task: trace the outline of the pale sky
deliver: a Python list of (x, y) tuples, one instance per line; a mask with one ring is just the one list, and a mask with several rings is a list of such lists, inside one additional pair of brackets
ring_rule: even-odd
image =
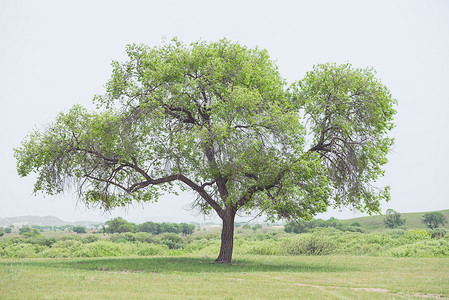
[[(198, 40), (215, 41), (224, 37), (248, 46), (265, 48), (276, 61), (282, 76), (291, 82), (300, 79), (316, 64), (327, 62), (351, 63), (356, 67), (374, 67), (382, 81), (390, 90), (399, 103), (395, 120), (397, 125), (392, 133), (396, 141), (381, 185), (391, 185), (392, 201), (383, 204), (383, 211), (390, 207), (402, 213), (449, 209), (449, 199), (446, 184), (449, 184), (449, 92), (449, 1), (396, 1), (392, 0), (382, 1), (248, 1), (242, 0), (220, 1), (110, 1), (74, 1), (0, 0), (0, 102), (1, 106), (0, 183), (0, 217), (31, 215), (45, 216), (52, 215), (67, 221), (84, 220), (104, 221), (117, 215), (133, 221), (204, 221), (203, 217), (191, 213), (185, 209), (193, 198), (191, 194), (163, 197), (157, 204), (137, 205), (105, 215), (100, 210), (87, 210), (71, 192), (58, 196), (32, 196), (34, 178), (20, 178), (17, 174), (13, 150), (34, 127), (43, 128), (54, 120), (57, 114), (78, 103), (93, 109), (92, 96), (104, 93), (104, 86), (111, 73), (111, 60), (125, 61), (125, 45), (131, 43), (144, 43), (152, 46), (161, 44), (163, 37), (170, 38), (174, 36), (187, 43)], [(331, 210), (320, 217), (348, 218), (361, 215), (347, 210), (340, 212)]]

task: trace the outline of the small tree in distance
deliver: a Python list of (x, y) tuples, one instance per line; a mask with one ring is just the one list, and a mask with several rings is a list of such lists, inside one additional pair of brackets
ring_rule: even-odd
[(446, 217), (440, 212), (427, 212), (429, 213), (425, 213), (423, 217), (422, 222), (423, 223), (432, 230), (440, 226), (440, 225), (443, 226), (447, 223), (447, 217)]
[(89, 206), (97, 205), (107, 210), (127, 205), (134, 201), (156, 201), (162, 193), (178, 191), (173, 186), (196, 192), (197, 198), (191, 206), (206, 214), (214, 212), (222, 219), (221, 247), (215, 263), (232, 263), (235, 214), (263, 211), (269, 220), (286, 219), (291, 220), (308, 219), (332, 206), (350, 205), (355, 209), (367, 212), (379, 212), (380, 201), (389, 199), (389, 188), (376, 188), (372, 185), (382, 175), (387, 153), (393, 142), (387, 133), (392, 129), (395, 101), (386, 87), (376, 78), (374, 70), (353, 68), (350, 64), (337, 65), (332, 63), (318, 65), (301, 80), (288, 85), (265, 50), (248, 48), (224, 39), (217, 42), (208, 43), (200, 41), (187, 45), (175, 40), (158, 48), (132, 44), (127, 47), (128, 62), (113, 62), (112, 78), (106, 83), (106, 94), (93, 98), (101, 112), (90, 112), (78, 105), (57, 117), (56, 121), (45, 130), (32, 132), (15, 152), (18, 163), (17, 170), (22, 177), (37, 172), (35, 192), (42, 191), (49, 194), (61, 193), (70, 183), (75, 183), (80, 198)]
[(388, 209), (386, 212), (385, 218), (384, 219), (384, 223), (386, 228), (396, 228), (401, 226), (405, 224), (406, 222), (406, 220), (401, 218), (401, 214), (392, 209)]
[(82, 226), (74, 226), (73, 228), (73, 232), (80, 234), (81, 233), (86, 233), (86, 227)]

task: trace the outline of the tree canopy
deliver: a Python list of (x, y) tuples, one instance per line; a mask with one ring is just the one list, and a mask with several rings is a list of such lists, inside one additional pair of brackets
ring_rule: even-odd
[(440, 225), (443, 226), (447, 223), (447, 217), (446, 217), (440, 212), (427, 212), (429, 213), (425, 213), (423, 217), (422, 222), (423, 223), (432, 230), (439, 227)]
[(59, 193), (74, 185), (81, 199), (88, 205), (98, 205), (105, 209), (126, 205), (134, 201), (156, 201), (161, 193), (176, 192), (175, 186), (196, 192), (197, 197), (191, 206), (207, 214), (214, 210), (223, 221), (222, 244), (217, 262), (232, 262), (234, 220), (236, 213), (262, 212), (270, 219), (309, 219), (329, 206), (348, 206), (365, 212), (379, 212), (380, 200), (389, 198), (388, 188), (379, 189), (373, 185), (384, 172), (382, 167), (387, 161), (386, 154), (394, 141), (387, 134), (392, 127), (395, 101), (371, 68), (359, 69), (347, 64), (339, 65), (332, 63), (317, 65), (301, 80), (288, 85), (265, 50), (248, 48), (225, 39), (210, 43), (201, 41), (186, 45), (175, 39), (170, 43), (154, 47), (133, 44), (127, 47), (128, 61), (122, 63), (114, 61), (112, 75), (106, 86), (106, 94), (93, 97), (99, 111), (91, 112), (78, 105), (59, 115), (47, 129), (33, 131), (15, 151), (18, 173), (23, 177), (33, 172), (38, 175), (34, 190), (52, 194)]
[(384, 223), (386, 228), (396, 228), (401, 226), (405, 224), (406, 222), (406, 220), (402, 218), (401, 217), (400, 213), (399, 213), (392, 209), (388, 209), (386, 212), (385, 218), (384, 219)]

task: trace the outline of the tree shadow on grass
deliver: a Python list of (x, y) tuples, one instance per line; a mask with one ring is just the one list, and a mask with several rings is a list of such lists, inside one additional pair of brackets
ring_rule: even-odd
[(248, 258), (242, 259), (234, 259), (232, 265), (220, 264), (211, 264), (212, 258), (188, 257), (145, 257), (137, 258), (122, 257), (118, 258), (105, 258), (62, 260), (45, 260), (33, 261), (1, 263), (0, 264), (33, 266), (39, 267), (60, 268), (97, 271), (159, 273), (169, 274), (180, 273), (229, 273), (238, 272), (242, 273), (261, 272), (290, 272), (294, 273), (315, 272), (325, 273), (340, 272), (348, 272), (357, 271), (357, 268), (345, 266), (327, 261), (319, 262), (313, 261), (309, 262), (289, 259), (285, 260), (274, 257), (273, 260), (267, 259)]

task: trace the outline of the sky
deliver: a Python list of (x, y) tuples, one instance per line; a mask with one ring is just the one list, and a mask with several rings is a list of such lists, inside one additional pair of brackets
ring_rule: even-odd
[[(55, 216), (67, 221), (85, 220), (104, 221), (117, 216), (136, 222), (150, 221), (189, 222), (218, 222), (218, 218), (206, 218), (188, 210), (188, 205), (194, 197), (192, 193), (184, 193), (179, 196), (167, 195), (154, 204), (135, 204), (108, 214), (96, 209), (87, 209), (71, 191), (57, 196), (33, 195), (34, 176), (23, 178), (18, 176), (13, 151), (32, 129), (48, 126), (58, 114), (78, 103), (93, 110), (93, 95), (104, 93), (104, 85), (110, 76), (112, 60), (126, 61), (125, 46), (131, 43), (142, 43), (152, 46), (160, 45), (164, 38), (176, 37), (187, 43), (199, 40), (216, 41), (224, 37), (248, 46), (267, 49), (272, 59), (276, 61), (282, 76), (291, 82), (301, 79), (314, 65), (327, 62), (350, 63), (355, 67), (373, 67), (381, 81), (387, 86), (398, 103), (395, 120), (396, 126), (391, 133), (396, 142), (390, 153), (385, 175), (379, 184), (391, 186), (391, 201), (382, 205), (383, 212), (389, 207), (403, 213), (449, 209), (448, 185), (449, 181), (449, 92), (449, 1), (422, 0), (326, 1), (251, 1), (239, 0), (217, 1), (172, 1), (105, 0), (88, 1), (0, 0), (0, 217), (32, 215), (39, 216)], [(331, 209), (318, 217), (350, 218), (363, 215), (346, 209), (340, 210)]]

